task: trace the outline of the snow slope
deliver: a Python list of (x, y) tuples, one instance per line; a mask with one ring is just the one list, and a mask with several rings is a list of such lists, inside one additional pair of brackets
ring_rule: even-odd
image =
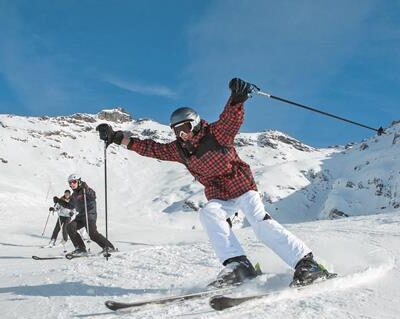
[[(286, 290), (269, 298), (246, 303), (235, 309), (219, 312), (212, 311), (205, 299), (163, 306), (153, 306), (114, 314), (102, 305), (106, 299), (138, 300), (199, 289), (214, 278), (221, 268), (198, 222), (197, 211), (205, 201), (201, 185), (195, 183), (182, 165), (147, 159), (116, 146), (110, 146), (107, 153), (109, 192), (109, 233), (111, 240), (122, 250), (107, 261), (102, 257), (71, 260), (33, 261), (30, 255), (53, 255), (62, 253), (62, 248), (43, 249), (38, 247), (47, 243), (56, 219), (52, 215), (43, 238), (42, 234), (52, 196), (61, 194), (67, 186), (65, 180), (71, 172), (78, 172), (98, 194), (99, 228), (104, 234), (104, 203), (103, 149), (94, 128), (106, 120), (116, 128), (127, 130), (142, 138), (151, 137), (163, 142), (173, 138), (169, 128), (150, 120), (133, 120), (121, 110), (109, 110), (95, 115), (83, 114), (54, 118), (35, 118), (0, 115), (0, 248), (0, 290), (1, 318), (255, 318), (397, 318), (400, 308), (396, 301), (400, 298), (399, 278), (400, 217), (398, 187), (400, 170), (398, 137), (400, 129), (397, 122), (387, 129), (388, 134), (345, 147), (315, 149), (279, 132), (272, 131), (239, 135), (236, 141), (240, 156), (251, 164), (267, 209), (312, 248), (320, 261), (329, 269), (338, 272), (342, 277), (302, 292)], [(266, 275), (253, 284), (251, 291), (275, 291), (287, 287), (293, 272), (269, 250), (258, 242), (249, 228), (242, 228), (242, 221), (234, 226), (251, 260), (260, 262)], [(93, 251), (100, 250), (95, 244), (90, 244)], [(332, 219), (344, 214), (350, 218)]]

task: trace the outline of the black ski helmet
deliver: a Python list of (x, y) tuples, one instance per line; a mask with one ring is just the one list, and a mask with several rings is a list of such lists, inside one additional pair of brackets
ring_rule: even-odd
[(180, 123), (189, 121), (192, 125), (192, 130), (195, 134), (200, 128), (200, 122), (201, 120), (199, 115), (196, 111), (191, 108), (187, 107), (182, 107), (177, 109), (171, 114), (170, 119), (170, 127), (172, 128), (176, 125)]

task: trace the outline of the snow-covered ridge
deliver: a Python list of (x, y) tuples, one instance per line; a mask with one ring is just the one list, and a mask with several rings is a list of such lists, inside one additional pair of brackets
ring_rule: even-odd
[[(273, 131), (239, 134), (235, 141), (240, 157), (251, 165), (266, 207), (279, 221), (290, 222), (389, 212), (400, 207), (400, 192), (399, 188), (400, 168), (399, 160), (400, 123), (394, 121), (383, 136), (373, 136), (361, 142), (324, 149), (311, 147), (281, 132)], [(15, 198), (29, 194), (43, 206), (47, 206), (45, 195), (50, 192), (61, 193), (65, 186), (65, 177), (71, 172), (78, 172), (97, 190), (99, 197), (103, 198), (103, 146), (94, 128), (100, 123), (107, 122), (117, 129), (130, 131), (132, 135), (143, 139), (151, 138), (161, 142), (173, 141), (174, 136), (169, 127), (148, 119), (136, 120), (121, 107), (101, 111), (97, 114), (76, 114), (69, 116), (47, 117), (25, 117), (10, 115), (0, 115), (1, 144), (0, 149), (0, 170), (3, 178), (0, 182), (0, 189), (5, 191), (1, 196), (7, 196), (11, 180)], [(112, 193), (111, 208), (120, 212), (130, 207), (139, 207), (140, 212), (132, 212), (132, 216), (143, 215), (152, 218), (161, 215), (183, 215), (198, 210), (205, 202), (202, 186), (194, 182), (181, 164), (146, 159), (113, 144), (109, 149), (109, 171)], [(147, 189), (144, 195), (138, 188)]]

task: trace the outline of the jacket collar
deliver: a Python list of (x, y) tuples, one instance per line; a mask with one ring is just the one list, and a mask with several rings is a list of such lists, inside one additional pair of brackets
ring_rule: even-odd
[(184, 142), (180, 139), (178, 139), (178, 140), (182, 147), (188, 150), (188, 151), (192, 151), (198, 147), (199, 145), (200, 140), (206, 135), (207, 129), (209, 125), (208, 122), (202, 119), (200, 123), (201, 123), (201, 127), (199, 131), (193, 138), (190, 142)]

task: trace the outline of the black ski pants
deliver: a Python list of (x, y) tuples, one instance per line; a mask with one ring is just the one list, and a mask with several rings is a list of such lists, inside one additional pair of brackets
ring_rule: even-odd
[(89, 215), (88, 219), (89, 227), (86, 227), (86, 220), (76, 219), (69, 223), (67, 228), (69, 236), (75, 248), (86, 249), (86, 247), (82, 238), (78, 232), (79, 229), (85, 227), (89, 234), (90, 239), (98, 244), (102, 248), (108, 247), (114, 249), (113, 244), (109, 241), (101, 234), (97, 230), (96, 221), (98, 216)]
[(59, 231), (60, 231), (60, 225), (61, 223), (62, 232), (62, 236), (64, 241), (67, 241), (68, 239), (68, 234), (67, 230), (68, 222), (70, 218), (68, 217), (63, 217), (62, 216), (58, 217), (58, 218), (52, 234), (51, 239), (55, 241), (57, 239)]

